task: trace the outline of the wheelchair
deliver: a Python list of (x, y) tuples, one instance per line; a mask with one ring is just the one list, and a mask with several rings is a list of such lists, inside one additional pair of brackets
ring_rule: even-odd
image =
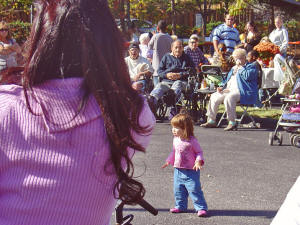
[[(189, 111), (194, 110), (197, 108), (197, 104), (193, 101), (192, 101), (194, 93), (194, 89), (199, 86), (198, 85), (198, 78), (195, 69), (190, 67), (185, 67), (182, 72), (183, 72), (183, 76), (187, 76), (188, 78), (186, 89), (182, 90), (181, 96), (177, 100), (174, 90), (170, 89), (165, 93), (164, 94), (158, 101), (155, 109), (153, 109), (155, 115), (157, 120), (163, 121), (165, 118), (169, 107), (174, 107), (176, 112), (173, 113), (178, 113), (182, 107)], [(170, 86), (171, 88), (171, 83)]]

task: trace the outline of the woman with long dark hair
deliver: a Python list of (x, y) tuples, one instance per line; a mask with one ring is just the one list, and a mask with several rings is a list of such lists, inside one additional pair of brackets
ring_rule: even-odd
[(252, 21), (248, 21), (245, 27), (245, 41), (244, 46), (246, 51), (249, 52), (260, 42), (261, 38), (261, 36), (257, 29), (257, 28), (254, 22)]
[(0, 224), (63, 225), (105, 225), (110, 223), (110, 216), (118, 198), (132, 205), (141, 200), (145, 193), (144, 186), (133, 178), (133, 164), (131, 160), (134, 151), (144, 151), (149, 141), (151, 132), (155, 122), (154, 117), (144, 99), (132, 87), (123, 56), (123, 41), (105, 0), (39, 0), (35, 5), (36, 13), (31, 33), (27, 43), (27, 58), (20, 86), (16, 85), (0, 85), (0, 194)]

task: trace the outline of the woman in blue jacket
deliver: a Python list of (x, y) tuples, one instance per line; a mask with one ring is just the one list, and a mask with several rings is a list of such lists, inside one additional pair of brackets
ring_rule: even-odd
[(247, 105), (256, 103), (258, 90), (257, 83), (257, 68), (252, 64), (247, 63), (246, 58), (246, 51), (243, 49), (236, 49), (232, 54), (235, 60), (236, 64), (230, 71), (224, 83), (224, 87), (218, 87), (216, 93), (212, 94), (209, 102), (207, 110), (208, 122), (200, 126), (208, 128), (216, 127), (216, 117), (218, 110), (219, 104), (224, 103), (227, 114), (227, 118), (229, 122), (227, 127), (223, 130), (227, 131), (232, 130), (236, 128), (236, 105), (238, 101), (242, 104), (247, 104)]

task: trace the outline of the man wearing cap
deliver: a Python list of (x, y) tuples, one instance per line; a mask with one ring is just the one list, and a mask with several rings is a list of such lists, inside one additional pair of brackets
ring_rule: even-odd
[(153, 73), (153, 69), (150, 62), (145, 58), (139, 55), (140, 51), (139, 46), (137, 43), (131, 43), (128, 50), (129, 54), (129, 56), (125, 58), (125, 61), (127, 65), (129, 73), (132, 83), (132, 87), (136, 90), (141, 91), (143, 92), (145, 88), (146, 84), (145, 76), (151, 76)]
[(188, 44), (189, 45), (184, 48), (184, 52), (191, 58), (193, 62), (196, 67), (197, 70), (200, 71), (200, 65), (203, 64), (209, 64), (208, 60), (207, 59), (204, 55), (203, 53), (198, 46), (199, 37), (195, 34), (192, 34), (190, 38)]

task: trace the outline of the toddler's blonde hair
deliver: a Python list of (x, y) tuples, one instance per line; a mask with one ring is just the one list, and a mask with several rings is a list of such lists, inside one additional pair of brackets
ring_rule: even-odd
[(183, 131), (183, 138), (185, 139), (189, 139), (194, 136), (193, 121), (191, 117), (186, 113), (179, 113), (173, 117), (171, 121), (171, 125), (174, 127), (181, 128)]

